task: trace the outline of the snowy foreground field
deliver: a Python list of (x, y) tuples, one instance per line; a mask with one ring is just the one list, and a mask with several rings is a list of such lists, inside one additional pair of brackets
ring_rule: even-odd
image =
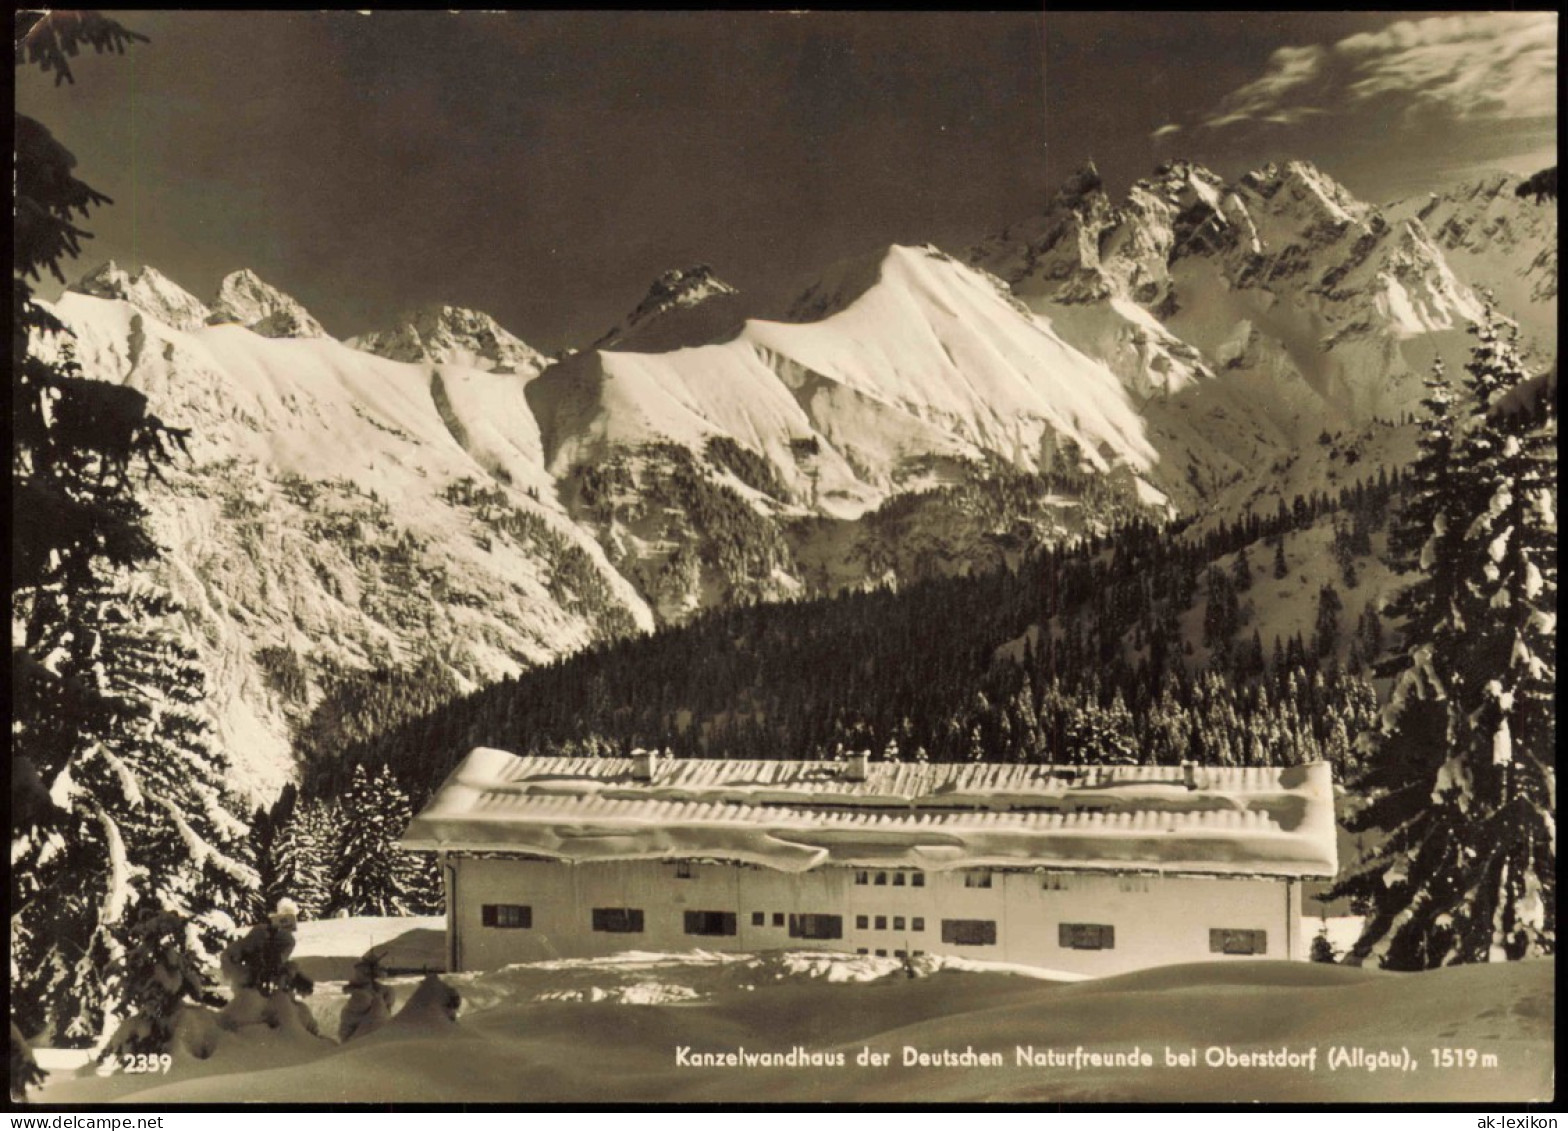
[[(1446, 969), (1412, 976), (1298, 963), (1251, 961), (1173, 966), (1100, 980), (925, 958), (920, 977), (908, 978), (897, 960), (795, 952), (750, 955), (628, 954), (609, 959), (543, 962), (445, 978), (465, 999), (456, 1024), (418, 1003), (379, 1030), (341, 1046), (298, 1029), (257, 1027), (227, 1034), (204, 1062), (179, 1054), (166, 1076), (77, 1076), (57, 1069), (35, 1100), (45, 1103), (379, 1102), (941, 1102), (1248, 1101), (1306, 1102), (1539, 1101), (1552, 1097), (1554, 966), (1546, 961)], [(335, 1034), (350, 960), (372, 944), (392, 944), (391, 966), (412, 970), (441, 963), (441, 920), (345, 920), (302, 925), (296, 958), (319, 983), (309, 1003), (323, 1033)], [(413, 995), (421, 978), (397, 978), (399, 1005)]]

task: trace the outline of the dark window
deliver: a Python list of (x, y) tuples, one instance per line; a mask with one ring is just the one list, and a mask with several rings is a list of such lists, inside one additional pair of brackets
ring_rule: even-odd
[(1214, 953), (1243, 955), (1266, 954), (1266, 931), (1245, 929), (1210, 929), (1210, 950)]
[(906, 886), (906, 876), (903, 872), (893, 873), (892, 882), (893, 886)]
[(752, 913), (751, 922), (753, 926), (765, 926), (766, 922), (766, 913), (760, 911)]
[(1108, 925), (1063, 923), (1059, 925), (1059, 945), (1064, 948), (1093, 950), (1114, 948), (1114, 928)]
[(925, 951), (916, 949), (918, 950), (913, 950), (911, 956), (914, 957), (919, 957), (924, 956)]
[(893, 930), (905, 930), (905, 921), (904, 917), (893, 917)]
[(642, 933), (644, 929), (644, 912), (640, 909), (610, 908), (597, 908), (592, 910), (592, 930), (613, 933)]
[(885, 872), (877, 872), (875, 877), (874, 886), (886, 886), (888, 881), (888, 874)]
[(676, 864), (675, 874), (676, 878), (687, 879), (695, 878), (695, 865), (688, 861), (681, 861)]
[(911, 878), (911, 885), (914, 887), (921, 887), (925, 886), (925, 878), (924, 874), (920, 872), (915, 872)]
[(506, 928), (531, 928), (531, 907), (526, 905), (486, 904), (482, 906), (482, 925), (487, 927)]
[(996, 945), (996, 922), (987, 920), (951, 920), (943, 919), (942, 924), (942, 942), (955, 945)]
[(887, 916), (875, 916), (875, 929), (879, 930), (883, 930), (887, 929)]
[(797, 914), (790, 916), (789, 933), (791, 938), (818, 939), (842, 939), (842, 917), (837, 915), (817, 914)]
[(887, 953), (886, 949), (877, 949), (874, 954), (879, 957), (886, 957)]
[(923, 917), (914, 917), (911, 921), (911, 930), (916, 931), (924, 931), (924, 921)]
[(905, 949), (897, 949), (893, 951), (894, 957), (901, 958), (907, 957)]
[(776, 912), (772, 914), (772, 927), (783, 927), (785, 924), (785, 914)]
[(855, 952), (860, 955), (865, 955), (869, 954), (868, 948), (862, 947), (856, 949), (858, 950)]
[(992, 874), (988, 871), (974, 871), (965, 873), (965, 888), (992, 888)]
[(736, 917), (734, 912), (712, 911), (685, 911), (684, 916), (684, 929), (686, 934), (704, 936), (733, 936), (737, 934)]
[(858, 915), (855, 922), (856, 929), (864, 930), (869, 928), (869, 917), (864, 915)]
[(855, 871), (854, 884), (863, 886), (869, 884), (869, 874), (866, 870)]

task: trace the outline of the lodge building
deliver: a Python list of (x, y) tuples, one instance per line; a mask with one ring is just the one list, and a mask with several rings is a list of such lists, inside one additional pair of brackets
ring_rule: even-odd
[(1332, 782), (1326, 762), (1287, 767), (944, 765), (867, 762), (675, 760), (639, 753), (629, 758), (539, 758), (479, 747), (466, 756), (405, 831), (403, 847), (438, 854), (446, 892), (449, 970), (488, 970), (512, 963), (624, 951), (818, 949), (868, 954), (948, 954), (1098, 975), (1170, 963), (1242, 956), (1304, 960), (1308, 949), (1301, 925), (1301, 883), (1337, 872)]

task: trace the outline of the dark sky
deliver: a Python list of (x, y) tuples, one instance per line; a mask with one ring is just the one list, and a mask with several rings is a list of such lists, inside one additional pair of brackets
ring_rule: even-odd
[[(1395, 14), (1003, 14), (541, 13), (537, 14), (161, 12), (117, 17), (152, 40), (121, 57), (82, 58), (73, 88), (19, 68), (18, 109), (42, 120), (79, 158), (79, 176), (116, 199), (87, 225), (96, 232), (77, 274), (108, 258), (153, 265), (205, 299), (224, 273), (245, 265), (298, 298), (338, 337), (383, 324), (402, 308), (439, 300), (480, 308), (546, 350), (594, 339), (626, 313), (661, 271), (703, 261), (741, 290), (770, 296), (835, 259), (894, 242), (935, 242), (953, 251), (1041, 207), (1065, 175), (1091, 156), (1115, 192), (1171, 156), (1201, 157), (1229, 176), (1266, 157), (1307, 156), (1371, 199), (1385, 199), (1468, 163), (1408, 136), (1400, 153), (1398, 89), (1351, 122), (1309, 106), (1302, 128), (1260, 124), (1294, 96), (1329, 101), (1346, 91), (1277, 82), (1246, 102), (1243, 124), (1201, 127), (1232, 94), (1270, 72), (1274, 51), (1387, 28)], [(1497, 150), (1476, 156), (1508, 167), (1542, 142), (1541, 119), (1512, 112), (1471, 132)]]

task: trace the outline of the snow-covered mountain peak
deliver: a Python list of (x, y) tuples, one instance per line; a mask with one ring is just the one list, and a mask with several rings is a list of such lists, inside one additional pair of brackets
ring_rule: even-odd
[(532, 374), (546, 367), (546, 357), (482, 312), (455, 306), (438, 304), (403, 313), (392, 328), (359, 335), (345, 344), (394, 361), (454, 364), (491, 371)]
[(1204, 166), (1184, 159), (1178, 159), (1159, 165), (1151, 176), (1135, 182), (1133, 189), (1153, 194), (1171, 204), (1184, 206), (1196, 198), (1212, 199), (1214, 193), (1225, 188), (1222, 178)]
[(1093, 160), (1087, 160), (1080, 168), (1066, 178), (1053, 196), (1050, 207), (1070, 207), (1096, 194), (1104, 196), (1102, 179)]
[(634, 313), (633, 318), (645, 312), (654, 313), (676, 306), (692, 306), (715, 294), (733, 294), (738, 292), (715, 275), (710, 267), (700, 264), (683, 270), (673, 269), (664, 273), (651, 286), (647, 296)]
[(1500, 172), (1487, 174), (1470, 182), (1391, 204), (1385, 210), (1392, 221), (1417, 220), (1446, 259), (1472, 286), (1491, 293), (1499, 307), (1517, 319), (1525, 333), (1542, 350), (1555, 349), (1558, 258), (1556, 207), (1518, 196), (1519, 177)]
[(69, 289), (93, 297), (123, 301), (172, 328), (186, 331), (197, 329), (206, 323), (210, 312), (204, 303), (152, 267), (146, 265), (135, 271), (126, 270), (111, 260), (76, 281)]
[(323, 327), (299, 302), (264, 281), (248, 268), (230, 273), (221, 282), (208, 321), (213, 324), (238, 323), (265, 337), (278, 338), (310, 338), (327, 336)]
[(1001, 297), (1014, 306), (1019, 305), (1004, 281), (991, 272), (963, 264), (932, 244), (910, 246), (894, 244), (868, 253), (842, 259), (829, 266), (790, 305), (784, 321), (794, 323), (820, 322), (851, 307), (867, 293), (884, 284), (907, 291), (917, 291), (929, 284), (934, 264), (945, 264), (967, 276), (978, 275), (990, 281)]
[(595, 348), (659, 352), (703, 344), (739, 327), (741, 320), (738, 303), (740, 291), (722, 280), (704, 263), (685, 268), (666, 271), (653, 282), (644, 298), (624, 320), (595, 343)]
[(1336, 239), (1354, 226), (1363, 230), (1378, 214), (1374, 207), (1358, 200), (1342, 185), (1308, 162), (1291, 161), (1281, 165), (1270, 164), (1243, 176), (1237, 185), (1238, 195), (1244, 201), (1265, 242), (1280, 245), (1292, 242), (1321, 246)]

